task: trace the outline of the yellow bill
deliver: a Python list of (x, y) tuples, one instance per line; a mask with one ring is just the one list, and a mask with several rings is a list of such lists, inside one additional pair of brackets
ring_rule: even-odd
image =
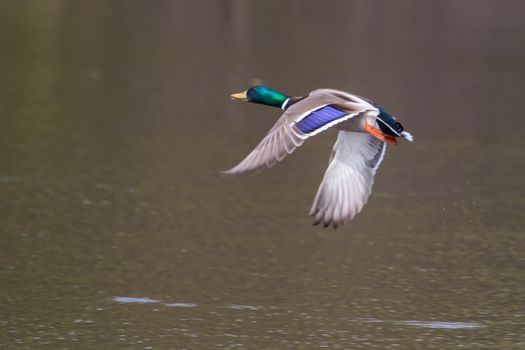
[(243, 101), (247, 101), (248, 100), (247, 95), (247, 90), (242, 92), (231, 94), (231, 98), (235, 100)]

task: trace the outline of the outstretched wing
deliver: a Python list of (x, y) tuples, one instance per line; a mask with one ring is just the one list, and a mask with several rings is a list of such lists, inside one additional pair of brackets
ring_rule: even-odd
[(269, 132), (250, 154), (242, 161), (234, 167), (222, 173), (230, 175), (248, 173), (256, 171), (266, 167), (268, 168), (272, 166), (277, 162), (282, 160), (287, 154), (291, 154), (295, 149), (303, 144), (305, 137), (301, 132), (294, 128), (293, 124), (279, 121), (280, 125)]
[(334, 147), (331, 159), (315, 198), (309, 214), (315, 218), (314, 224), (323, 223), (324, 228), (332, 224), (334, 228), (351, 220), (359, 213), (365, 204), (371, 192), (375, 173), (385, 154), (387, 144), (366, 133), (340, 131)]
[(313, 92), (306, 98), (291, 106), (284, 113), (263, 139), (247, 157), (236, 166), (224, 172), (226, 174), (239, 174), (253, 172), (263, 168), (272, 166), (303, 144), (306, 139), (337, 124), (370, 110), (375, 111), (375, 107), (356, 97), (336, 91), (339, 95), (334, 94), (334, 90), (321, 89)]

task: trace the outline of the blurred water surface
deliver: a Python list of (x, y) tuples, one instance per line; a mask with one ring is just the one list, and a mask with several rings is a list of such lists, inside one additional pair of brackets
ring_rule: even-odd
[[(520, 1), (154, 1), (53, 1), (0, 2), (0, 211), (2, 244), (0, 250), (0, 347), (6, 349), (448, 349), (523, 349), (525, 345), (525, 203), (523, 185), (525, 170), (523, 98), (525, 70), (525, 3)], [(325, 168), (336, 133), (330, 131), (310, 141), (280, 165), (256, 175), (226, 179), (216, 173), (242, 159), (280, 116), (277, 109), (229, 101), (228, 94), (246, 88), (254, 78), (287, 94), (300, 95), (319, 87), (339, 88), (375, 99), (397, 116), (417, 140), (389, 148), (367, 207), (352, 223), (335, 231), (314, 227), (306, 215)]]

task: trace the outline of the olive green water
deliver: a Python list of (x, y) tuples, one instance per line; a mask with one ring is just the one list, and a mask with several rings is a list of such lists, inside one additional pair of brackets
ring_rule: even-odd
[[(520, 1), (257, 1), (1, 1), (0, 5), (0, 349), (525, 349), (525, 158), (523, 93), (525, 85), (525, 4)], [(416, 141), (389, 148), (366, 209), (350, 224), (337, 230), (313, 227), (307, 213), (327, 163), (336, 132), (321, 134), (273, 169), (252, 176), (224, 178), (216, 172), (234, 165), (252, 149), (281, 113), (275, 109), (229, 101), (228, 94), (246, 88), (255, 78), (284, 93), (299, 95), (322, 86), (352, 91), (380, 102), (414, 134)]]

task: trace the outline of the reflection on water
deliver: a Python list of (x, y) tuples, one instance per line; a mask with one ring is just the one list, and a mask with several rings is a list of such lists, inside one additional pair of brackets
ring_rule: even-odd
[[(2, 244), (0, 250), (1, 348), (12, 349), (276, 349), (522, 349), (525, 345), (524, 200), (521, 174), (525, 173), (522, 104), (525, 70), (524, 3), (520, 1), (400, 1), (331, 1), (329, 5), (313, 1), (155, 1), (49, 1), (0, 3), (0, 209)], [(254, 78), (285, 93), (300, 95), (319, 87), (336, 87), (376, 99), (418, 137), (416, 141), (389, 148), (367, 207), (348, 227), (328, 231), (311, 226), (307, 212), (324, 170), (336, 135), (328, 130), (273, 169), (253, 176), (224, 178), (215, 171), (235, 164), (252, 149), (277, 118), (279, 110), (230, 102), (229, 93), (245, 88)]]
[(398, 323), (414, 326), (425, 328), (434, 329), (472, 329), (479, 328), (484, 326), (478, 323), (454, 322), (447, 322), (425, 321), (405, 321)]
[[(142, 304), (159, 303), (162, 301), (154, 299), (153, 299), (145, 297), (146, 298), (128, 297), (115, 297), (111, 300), (121, 303), (125, 304), (130, 303)], [(196, 304), (192, 303), (182, 303), (178, 302), (176, 303), (164, 303), (165, 306), (172, 307), (182, 307), (186, 308), (198, 306)]]
[(190, 303), (168, 303), (170, 304), (165, 304), (166, 306), (171, 307), (178, 307), (187, 308), (196, 307), (197, 305), (198, 304)]
[(113, 300), (120, 303), (137, 303), (141, 304), (146, 303), (157, 303), (161, 301), (149, 298), (143, 298), (125, 297), (114, 297)]
[(244, 305), (229, 305), (228, 308), (240, 310), (258, 310), (262, 308), (262, 306)]

